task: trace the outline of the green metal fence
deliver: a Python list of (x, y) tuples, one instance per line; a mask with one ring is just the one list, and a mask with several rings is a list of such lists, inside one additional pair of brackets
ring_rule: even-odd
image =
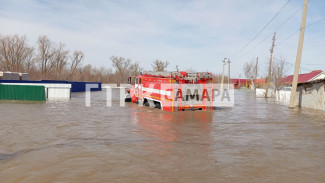
[(45, 91), (45, 87), (43, 86), (38, 86), (18, 85), (1, 85), (0, 83), (0, 100), (19, 100), (38, 101), (44, 101), (46, 100)]

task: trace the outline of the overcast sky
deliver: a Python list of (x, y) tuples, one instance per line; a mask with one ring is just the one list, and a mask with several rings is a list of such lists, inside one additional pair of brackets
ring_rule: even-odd
[[(181, 70), (192, 69), (199, 71), (222, 72), (222, 61), (224, 57), (230, 57), (232, 77), (245, 77), (242, 70), (244, 62), (258, 58), (262, 68), (269, 60), (273, 32), (277, 31), (274, 53), (276, 58), (285, 58), (287, 62), (294, 64), (296, 56), (302, 12), (303, 0), (291, 0), (277, 16), (253, 42), (243, 49), (279, 11), (285, 5), (288, 0), (162, 0), (158, 1), (150, 0), (71, 0), (67, 1), (61, 0), (0, 0), (0, 34), (5, 35), (21, 34), (27, 36), (30, 44), (35, 46), (39, 35), (47, 35), (52, 41), (65, 43), (69, 50), (81, 50), (85, 52), (84, 65), (89, 63), (96, 66), (103, 66), (112, 67), (109, 59), (112, 55), (126, 57), (138, 62), (145, 69), (151, 69), (151, 63), (156, 59), (170, 62), (168, 70), (174, 70), (177, 64)], [(308, 10), (305, 38), (302, 61), (302, 72), (309, 72), (309, 70), (321, 69), (325, 71), (325, 61), (324, 57), (325, 45), (325, 0), (310, 0)], [(289, 74), (293, 73), (293, 65), (289, 65)], [(261, 68), (261, 73), (266, 69)]]

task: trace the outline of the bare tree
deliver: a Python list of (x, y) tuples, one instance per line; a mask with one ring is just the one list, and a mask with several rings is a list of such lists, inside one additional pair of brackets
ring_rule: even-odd
[(70, 76), (69, 78), (73, 80), (76, 78), (75, 74), (78, 67), (81, 66), (81, 63), (84, 58), (84, 53), (81, 51), (74, 51), (72, 56), (70, 58), (71, 61), (70, 66)]
[(42, 35), (44, 36), (39, 36), (37, 43), (38, 43), (38, 61), (39, 61), (41, 66), (41, 70), (42, 78), (47, 77), (47, 73), (53, 66), (51, 62), (51, 60), (54, 54), (54, 50), (52, 41), (46, 36)]
[(24, 69), (25, 63), (31, 60), (33, 56), (33, 53), (34, 49), (28, 45), (26, 36), (23, 36), (15, 35), (13, 36), (5, 36), (0, 38), (0, 60), (1, 68), (8, 71), (12, 71), (16, 72), (25, 70)]
[(169, 62), (165, 61), (166, 62), (157, 59), (153, 62), (152, 66), (154, 71), (162, 72), (165, 71), (165, 70), (169, 64)]
[(279, 90), (282, 85), (281, 80), (283, 78), (286, 76), (288, 70), (288, 66), (286, 62), (285, 63), (285, 58), (281, 57), (279, 58), (281, 59), (276, 59), (276, 61), (274, 65), (273, 72), (272, 72), (274, 76), (274, 81), (275, 89), (278, 90)]
[(257, 77), (257, 68), (258, 70), (255, 60), (251, 60), (250, 62), (245, 62), (244, 65), (243, 70), (244, 68), (245, 77), (249, 80), (254, 82), (254, 86), (256, 86), (256, 82), (255, 80)]
[(84, 81), (91, 81), (92, 79), (92, 72), (93, 68), (92, 70), (92, 65), (88, 64), (85, 66), (81, 69), (80, 68), (81, 80)]
[(132, 63), (128, 69), (129, 76), (137, 76), (140, 72), (141, 68), (139, 64), (140, 63), (134, 62), (136, 63)]
[(28, 73), (29, 72), (33, 69), (35, 69), (35, 62), (36, 60), (33, 54), (30, 54), (26, 59), (25, 66), (24, 64), (24, 68), (23, 70)]
[(112, 56), (111, 58), (110, 58), (112, 62), (112, 66), (115, 68), (119, 78), (118, 77), (116, 81), (119, 85), (120, 83), (124, 83), (128, 80), (127, 79), (128, 70), (131, 64), (132, 64), (132, 60), (121, 57)]
[(59, 45), (54, 49), (53, 53), (53, 57), (51, 59), (51, 64), (54, 68), (55, 72), (55, 75), (54, 73), (56, 79), (62, 79), (62, 72), (66, 67), (68, 60), (68, 55), (69, 51), (64, 49), (65, 45), (63, 43), (59, 43)]

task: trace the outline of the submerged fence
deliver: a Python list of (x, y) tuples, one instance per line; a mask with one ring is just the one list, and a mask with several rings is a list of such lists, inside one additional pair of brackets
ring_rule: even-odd
[(102, 83), (100, 82), (83, 82), (71, 81), (53, 80), (43, 80), (37, 81), (29, 80), (25, 81), (19, 80), (0, 80), (0, 83), (20, 83), (20, 84), (24, 83), (28, 83), (45, 84), (71, 84), (71, 92), (85, 92), (86, 90), (86, 85), (89, 84), (98, 84), (98, 87), (96, 88), (91, 88), (91, 91), (101, 91), (102, 89)]
[(1, 85), (0, 83), (0, 100), (18, 100), (37, 101), (45, 101), (46, 99), (44, 86), (35, 86), (15, 85)]

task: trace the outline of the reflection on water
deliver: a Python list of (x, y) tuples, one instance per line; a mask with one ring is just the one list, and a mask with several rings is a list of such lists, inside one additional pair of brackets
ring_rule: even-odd
[[(173, 142), (182, 137), (183, 129), (181, 128), (188, 127), (192, 127), (186, 129), (189, 130), (193, 129), (196, 130), (205, 131), (207, 136), (209, 134), (212, 121), (213, 121), (213, 112), (199, 111), (191, 112), (193, 111), (186, 111), (179, 113), (173, 113), (155, 110), (155, 109), (142, 108), (142, 109), (131, 110), (130, 114), (131, 122), (137, 125), (140, 133), (144, 136), (148, 136), (148, 138), (152, 138), (164, 142)], [(131, 108), (137, 108), (138, 106), (133, 105)], [(190, 133), (190, 131), (186, 131), (185, 133)]]
[(325, 115), (324, 111), (304, 110), (290, 110), (285, 106), (261, 99), (256, 99), (251, 92), (235, 92), (235, 108), (221, 109), (213, 111), (188, 111), (172, 113), (144, 107), (140, 107), (131, 103), (127, 103), (126, 107), (119, 107), (119, 99), (113, 100), (113, 107), (106, 107), (105, 91), (92, 93), (92, 107), (85, 107), (84, 93), (77, 93), (73, 94), (71, 101), (49, 101), (45, 103), (0, 102), (1, 115), (0, 122), (0, 182), (145, 182), (324, 182), (325, 158)]

